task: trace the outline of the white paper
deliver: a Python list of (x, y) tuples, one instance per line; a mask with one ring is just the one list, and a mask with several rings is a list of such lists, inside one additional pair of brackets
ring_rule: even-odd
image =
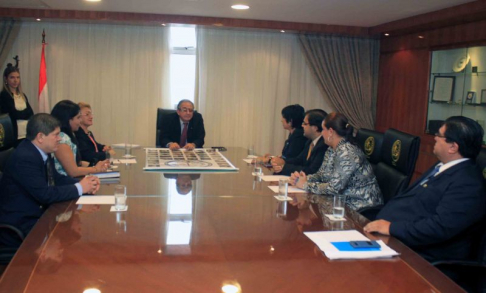
[[(125, 145), (127, 145), (124, 143), (120, 143), (116, 144), (113, 144), (112, 147), (116, 149), (125, 149)], [(141, 145), (133, 144), (127, 144), (130, 148), (139, 148), (140, 146)]]
[[(288, 194), (295, 193), (306, 193), (308, 192), (304, 190), (293, 186), (289, 186), (288, 189)], [(273, 192), (277, 193), (279, 192), (278, 189), (280, 187), (276, 186), (268, 186)]]
[(261, 176), (262, 180), (268, 182), (277, 182), (281, 179), (287, 179), (287, 181), (290, 177), (289, 176), (279, 175), (263, 175), (265, 176)]
[(115, 199), (114, 195), (102, 195), (94, 196), (84, 195), (86, 196), (81, 196), (76, 203), (77, 204), (87, 204), (85, 205), (94, 204), (108, 204), (112, 205), (115, 204)]
[(249, 155), (248, 154), (247, 159), (255, 159), (259, 157), (255, 155), (254, 155)]
[(275, 198), (279, 201), (290, 201), (294, 200), (292, 198), (287, 196), (287, 197), (280, 195), (275, 196), (273, 197)]
[(253, 159), (244, 159), (242, 160), (249, 164), (251, 164)]
[(116, 210), (115, 206), (111, 206), (110, 211), (111, 212), (120, 212), (127, 211), (128, 207), (128, 205), (126, 205), (124, 209)]
[(345, 221), (347, 220), (343, 217), (339, 218), (334, 216), (335, 215), (329, 214), (325, 214), (326, 217), (332, 221)]
[(385, 258), (399, 255), (398, 253), (386, 245), (383, 241), (379, 240), (377, 242), (381, 245), (381, 250), (377, 251), (339, 251), (331, 242), (361, 241), (368, 241), (370, 240), (356, 230), (350, 230), (346, 231), (330, 231), (308, 232), (303, 233), (312, 240), (324, 253), (329, 259), (360, 259), (381, 258)]
[(131, 158), (133, 159), (115, 159), (113, 160), (113, 164), (136, 164), (137, 162), (135, 158)]

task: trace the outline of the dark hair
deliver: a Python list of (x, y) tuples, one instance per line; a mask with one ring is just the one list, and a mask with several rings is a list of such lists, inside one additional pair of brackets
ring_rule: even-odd
[(306, 112), (305, 115), (306, 116), (308, 117), (308, 121), (310, 126), (315, 126), (317, 127), (319, 132), (323, 131), (322, 130), (322, 121), (325, 119), (326, 115), (322, 113), (325, 113), (325, 111), (318, 109), (314, 109)]
[(327, 116), (324, 121), (324, 124), (327, 129), (331, 128), (340, 136), (344, 138), (348, 141), (350, 142), (354, 142), (353, 135), (353, 128), (349, 123), (349, 122), (347, 118), (344, 114), (336, 112), (333, 112), (328, 115)]
[(291, 123), (292, 128), (302, 128), (302, 123), (304, 119), (305, 115), (305, 111), (303, 107), (298, 104), (294, 104), (296, 105), (290, 105), (283, 108), (281, 112), (282, 116), (287, 122), (287, 123)]
[(470, 118), (462, 116), (452, 116), (447, 119), (444, 124), (445, 126), (445, 131), (444, 135), (447, 143), (455, 142), (459, 147), (459, 153), (465, 158), (476, 159), (476, 158), (481, 150), (484, 131), (480, 125), (477, 122)]
[[(3, 76), (3, 90), (9, 92), (10, 94), (10, 90), (7, 84), (7, 80), (9, 75), (12, 73), (16, 72), (20, 74), (19, 68), (16, 66), (14, 66), (10, 63), (8, 63), (7, 66), (4, 71)], [(20, 94), (23, 96), (24, 96), (21, 86), (21, 82), (19, 83), (18, 92), (15, 94)]]
[(33, 141), (39, 132), (45, 135), (49, 135), (52, 132), (57, 128), (60, 127), (60, 123), (56, 118), (51, 115), (44, 113), (39, 113), (32, 116), (29, 120), (27, 124), (26, 133), (26, 139)]
[[(75, 117), (80, 113), (80, 107), (75, 103), (69, 100), (62, 100), (55, 105), (51, 112), (51, 115), (58, 119), (61, 125), (60, 127), (62, 132), (69, 136), (71, 140), (74, 144), (78, 145), (78, 142), (71, 128), (69, 121)], [(82, 160), (79, 152), (79, 147), (76, 156), (76, 162), (78, 163)]]
[(180, 107), (182, 103), (187, 102), (191, 103), (194, 109), (194, 107), (195, 107), (193, 102), (187, 99), (184, 99), (180, 101), (179, 102), (177, 105), (177, 109), (180, 110), (181, 110)]

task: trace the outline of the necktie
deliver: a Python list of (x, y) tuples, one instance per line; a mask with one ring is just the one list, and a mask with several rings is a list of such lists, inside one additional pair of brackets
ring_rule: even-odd
[(418, 186), (422, 186), (430, 180), (430, 178), (434, 177), (439, 171), (440, 167), (442, 167), (442, 164), (437, 164), (439, 165), (435, 166), (434, 170), (433, 170), (423, 179), (422, 180)]
[(48, 186), (55, 186), (55, 182), (53, 177), (52, 174), (51, 163), (50, 156), (49, 156), (46, 161), (45, 168), (46, 166), (46, 173)]
[(307, 159), (308, 161), (311, 155), (312, 149), (313, 151), (314, 143), (312, 142), (309, 148), (308, 155), (307, 154)]
[(184, 147), (186, 144), (187, 139), (188, 123), (183, 123), (184, 125), (179, 145), (180, 147)]
[(95, 151), (98, 152), (98, 148), (96, 143), (93, 137), (92, 138), (92, 134), (89, 130), (88, 133), (89, 134), (87, 134), (93, 144), (95, 148)]

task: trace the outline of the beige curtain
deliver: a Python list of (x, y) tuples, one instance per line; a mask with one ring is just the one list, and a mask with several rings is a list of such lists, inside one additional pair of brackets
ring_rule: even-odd
[(334, 36), (300, 35), (299, 40), (305, 56), (316, 78), (324, 97), (329, 99), (329, 103), (334, 108), (348, 117), (354, 127), (374, 129), (376, 89), (378, 68), (379, 50), (379, 41), (374, 39), (357, 38)]
[[(0, 64), (4, 64), (9, 57), (8, 55), (16, 38), (17, 38), (20, 26), (20, 22), (13, 19), (5, 19), (0, 21)], [(9, 63), (15, 62), (14, 60), (10, 60)], [(12, 58), (15, 56), (11, 56)]]

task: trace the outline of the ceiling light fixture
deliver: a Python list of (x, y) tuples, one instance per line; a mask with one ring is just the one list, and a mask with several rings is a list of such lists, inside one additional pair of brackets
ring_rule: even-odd
[(386, 36), (387, 36), (391, 35), (388, 33), (383, 34)]
[(41, 21), (41, 19), (39, 18), (37, 18), (36, 21)]
[(91, 2), (101, 2), (101, 0), (86, 0), (84, 1)]
[(246, 10), (250, 8), (248, 5), (240, 4), (235, 4), (237, 5), (232, 5), (231, 7), (232, 9), (241, 10)]
[(163, 26), (166, 26), (166, 24), (164, 23), (160, 24)]
[(279, 32), (284, 33), (285, 33), (285, 30), (282, 30)]
[(424, 36), (420, 35), (417, 37), (420, 39), (424, 39)]

